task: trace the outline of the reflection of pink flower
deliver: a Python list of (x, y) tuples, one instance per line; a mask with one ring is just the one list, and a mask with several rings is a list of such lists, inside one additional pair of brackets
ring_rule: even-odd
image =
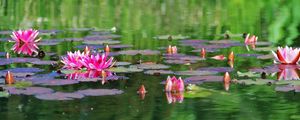
[(184, 99), (184, 95), (183, 92), (172, 93), (170, 92), (166, 92), (166, 97), (169, 104), (178, 102), (181, 103), (182, 103)]
[(250, 36), (250, 34), (247, 34), (246, 38), (245, 39), (245, 44), (252, 44), (257, 42), (258, 37), (254, 35)]
[(88, 71), (83, 71), (85, 72), (80, 71), (76, 71), (70, 74), (66, 74), (67, 79), (78, 79), (93, 78), (102, 78), (106, 79), (105, 78), (113, 75), (112, 72), (108, 71), (102, 71), (90, 70)]
[(299, 80), (298, 67), (297, 65), (280, 65), (278, 66), (280, 70), (277, 74), (277, 79), (280, 80)]
[(166, 81), (165, 90), (167, 92), (173, 92), (171, 91), (175, 92), (179, 92), (184, 91), (184, 82), (181, 78), (180, 76), (178, 79), (174, 76), (171, 78), (169, 75)]
[(89, 70), (94, 70), (101, 71), (110, 67), (111, 67), (113, 59), (113, 57), (111, 57), (111, 58), (107, 60), (107, 54), (101, 54), (103, 55), (98, 54), (96, 55), (91, 55), (88, 57), (84, 57), (83, 59), (79, 60), (81, 64), (87, 68)]
[(300, 55), (300, 49), (298, 48), (294, 48), (294, 49), (291, 47), (286, 47), (288, 46), (284, 47), (286, 48), (278, 47), (278, 51), (277, 49), (276, 54), (273, 50), (272, 52), (276, 60), (283, 64), (298, 64), (299, 59)]
[(78, 51), (73, 52), (75, 53), (69, 52), (67, 52), (67, 56), (66, 57), (62, 57), (62, 58), (61, 62), (64, 63), (64, 68), (71, 69), (81, 69), (83, 66), (81, 62), (79, 61), (82, 59), (86, 57), (88, 57), (88, 55), (83, 52), (81, 53), (78, 49)]
[(33, 52), (36, 52), (37, 54), (38, 46), (35, 44), (41, 39), (36, 39), (36, 38), (39, 33), (37, 30), (29, 29), (30, 30), (26, 30), (22, 31), (22, 30), (12, 32), (12, 34), (11, 36), (13, 40), (15, 43), (13, 47), (12, 48), (13, 51), (18, 53), (18, 54), (22, 53), (26, 55), (30, 55), (31, 56)]

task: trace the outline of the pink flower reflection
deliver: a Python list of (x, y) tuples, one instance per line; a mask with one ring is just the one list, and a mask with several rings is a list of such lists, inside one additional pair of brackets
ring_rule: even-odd
[(184, 93), (182, 92), (175, 92), (177, 93), (170, 92), (166, 92), (166, 97), (169, 104), (179, 102), (177, 103), (182, 103), (184, 99)]
[(12, 48), (13, 51), (19, 54), (21, 53), (27, 55), (32, 56), (33, 52), (37, 53), (39, 48), (37, 48), (39, 47), (35, 44), (40, 41), (40, 39), (36, 39), (39, 33), (37, 30), (30, 29), (28, 30), (21, 30), (12, 32), (11, 38), (14, 40), (11, 42), (15, 42), (14, 46)]
[(85, 72), (80, 71), (76, 71), (70, 74), (66, 74), (67, 79), (71, 79), (75, 80), (79, 79), (94, 78), (102, 78), (102, 80), (104, 80), (108, 77), (113, 75), (111, 71), (102, 71), (90, 70), (88, 71), (83, 71)]
[(280, 80), (299, 80), (299, 76), (298, 72), (299, 66), (295, 65), (285, 65), (281, 64), (279, 65), (278, 66), (279, 70), (280, 70), (277, 74), (277, 79)]

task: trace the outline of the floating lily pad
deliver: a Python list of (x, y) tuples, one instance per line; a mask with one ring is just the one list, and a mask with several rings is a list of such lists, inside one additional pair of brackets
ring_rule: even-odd
[(186, 64), (197, 63), (197, 61), (192, 60), (194, 61), (184, 60), (166, 60), (163, 62), (170, 64)]
[(4, 89), (7, 89), (10, 94), (23, 95), (34, 95), (43, 94), (52, 93), (53, 91), (53, 90), (49, 88), (37, 87), (28, 87), (24, 89), (17, 89), (14, 87), (9, 87)]
[(77, 91), (77, 92), (86, 96), (102, 96), (111, 95), (115, 95), (122, 94), (123, 92), (122, 90), (114, 89), (88, 89), (84, 90), (81, 90)]
[(62, 40), (53, 39), (49, 39), (47, 40), (41, 40), (41, 41), (37, 43), (37, 45), (46, 46), (51, 46), (56, 45), (62, 42)]
[(296, 86), (300, 85), (300, 80), (279, 80), (281, 81), (277, 81), (276, 84), (279, 85), (298, 85)]
[(96, 41), (97, 40), (104, 40), (111, 39), (115, 39), (121, 37), (118, 35), (114, 35), (110, 34), (112, 35), (92, 35), (84, 37), (84, 40), (91, 40), (89, 41), (94, 40)]
[(184, 93), (184, 97), (187, 98), (200, 98), (207, 97), (213, 94), (213, 91), (207, 89), (194, 85), (191, 85), (187, 86), (187, 89), (189, 89), (189, 91)]
[(276, 82), (274, 80), (262, 79), (250, 80), (252, 79), (246, 79), (244, 80), (238, 80), (239, 85), (240, 84), (251, 85), (263, 85), (272, 84)]
[(256, 57), (259, 59), (264, 59), (262, 60), (267, 59), (273, 59), (274, 58), (273, 54), (269, 54), (265, 55), (261, 55)]
[(2, 30), (4, 31), (0, 31), (0, 35), (5, 35), (12, 34), (13, 31), (7, 30)]
[(5, 76), (7, 72), (8, 71), (12, 72), (15, 78), (16, 77), (21, 77), (30, 76), (38, 72), (42, 72), (44, 70), (37, 68), (12, 68), (14, 69), (10, 69), (2, 70), (0, 72), (0, 76)]
[(69, 28), (71, 29), (66, 29), (73, 32), (88, 32), (96, 29), (94, 28)]
[(279, 70), (278, 66), (274, 65), (270, 66), (269, 66), (262, 68), (255, 68), (249, 69), (250, 71), (254, 72), (263, 73), (261, 72), (269, 73), (273, 73), (281, 71)]
[(235, 56), (244, 57), (257, 57), (262, 55), (260, 54), (238, 54)]
[(168, 74), (174, 74), (174, 72), (169, 70), (148, 70), (143, 73), (153, 75)]
[(87, 40), (82, 43), (91, 45), (96, 44), (94, 45), (103, 44), (119, 44), (120, 42), (121, 41), (113, 40), (105, 40), (91, 41), (89, 40), (88, 42)]
[(31, 81), (19, 81), (14, 84), (12, 86), (18, 89), (25, 88), (29, 87), (33, 85)]
[(140, 69), (136, 67), (112, 67), (114, 68), (110, 68), (109, 71), (117, 73), (127, 73), (138, 72), (142, 72), (143, 70), (144, 69)]
[(218, 82), (223, 81), (223, 76), (214, 76), (210, 75), (212, 76), (195, 76), (189, 77), (184, 79), (184, 82), (188, 84), (202, 84), (204, 82)]
[(208, 42), (207, 40), (181, 40), (180, 43), (180, 45), (185, 46), (192, 46), (196, 44), (204, 44)]
[(0, 65), (5, 65), (15, 63), (26, 63), (30, 62), (41, 61), (39, 59), (35, 58), (8, 58), (10, 59), (4, 58), (0, 58), (0, 62), (1, 60)]
[(195, 75), (197, 76), (202, 75), (211, 75), (216, 74), (219, 72), (209, 71), (192, 71), (188, 70), (190, 71), (178, 71), (174, 73), (177, 75)]
[(264, 41), (259, 41), (254, 45), (261, 46), (268, 46), (273, 45), (273, 43)]
[(195, 56), (180, 54), (176, 54), (170, 55), (168, 54), (164, 54), (164, 58), (168, 60), (178, 60), (193, 61), (197, 61), (204, 60), (206, 59), (199, 56)]
[(116, 61), (115, 66), (123, 66), (130, 65), (132, 63), (128, 62), (117, 62)]
[(37, 98), (43, 100), (67, 100), (80, 99), (84, 97), (85, 96), (79, 93), (75, 93), (77, 92), (73, 93), (57, 92), (54, 93), (42, 94), (41, 94), (34, 96)]
[[(205, 48), (206, 52), (215, 52), (220, 51), (220, 49), (214, 48), (206, 48), (206, 50)], [(199, 49), (194, 50), (190, 51), (193, 52), (199, 53), (203, 50)]]
[(294, 91), (294, 87), (291, 85), (287, 85), (283, 86), (277, 86), (275, 87), (275, 91), (285, 92)]
[(170, 39), (175, 40), (188, 39), (189, 37), (189, 36), (175, 35), (160, 35), (155, 37), (154, 38), (154, 39), (163, 40), (169, 40)]
[(149, 63), (141, 63), (143, 64), (131, 65), (131, 67), (137, 67), (139, 69), (167, 69), (171, 67), (166, 65), (161, 64)]
[(250, 71), (248, 72), (243, 72), (237, 71), (237, 75), (240, 77), (258, 77), (261, 75)]
[(9, 97), (10, 94), (6, 91), (0, 91), (0, 98), (5, 97)]
[(29, 62), (36, 65), (50, 65), (58, 63), (55, 61), (35, 61), (33, 62)]
[(70, 41), (73, 42), (71, 41), (77, 42), (85, 40), (82, 38), (64, 38), (64, 41)]
[(6, 52), (0, 52), (0, 56), (2, 57), (6, 55)]
[(233, 71), (233, 68), (227, 67), (209, 67), (205, 68), (200, 68), (196, 70), (205, 71), (209, 71), (222, 72), (229, 72)]
[(75, 84), (79, 83), (79, 82), (75, 80), (70, 80), (58, 79), (54, 79), (52, 80), (42, 80), (39, 82), (35, 81), (34, 84), (36, 84), (48, 86), (55, 86), (68, 85)]
[(260, 47), (253, 49), (256, 51), (265, 51), (269, 52), (270, 51), (278, 49), (275, 47)]
[(155, 55), (160, 54), (160, 51), (154, 50), (123, 50), (125, 51), (121, 51), (117, 52), (120, 54), (127, 55), (135, 55), (139, 54), (144, 55)]
[(237, 43), (241, 43), (239, 41), (231, 40), (211, 40), (213, 41), (209, 41), (209, 43), (214, 44), (228, 44)]

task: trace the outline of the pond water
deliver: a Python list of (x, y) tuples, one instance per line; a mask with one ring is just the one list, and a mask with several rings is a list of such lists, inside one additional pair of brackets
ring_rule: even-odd
[[(294, 0), (287, 1), (235, 0), (210, 0), (186, 1), (174, 0), (164, 1), (156, 0), (142, 1), (138, 0), (124, 1), (112, 0), (94, 1), (73, 0), (55, 1), (32, 0), (24, 1), (16, 1), (0, 0), (0, 76), (1, 86), (14, 92), (8, 97), (0, 97), (0, 111), (1, 119), (94, 119), (198, 119), (236, 119), (273, 120), (300, 119), (299, 86), (298, 66), (293, 66), (274, 64), (274, 58), (270, 50), (276, 50), (278, 45), (283, 46), (287, 45), (295, 47), (299, 46), (299, 28), (300, 14), (297, 10), (300, 1)], [(70, 51), (83, 50), (85, 46), (89, 46), (93, 52), (102, 52), (108, 43), (110, 47), (110, 54), (117, 62), (118, 67), (110, 71), (113, 75), (122, 76), (116, 80), (107, 80), (103, 85), (100, 76), (97, 81), (85, 82), (90, 78), (67, 79), (72, 77), (71, 71), (61, 70), (60, 58)], [(42, 39), (38, 46), (46, 55), (42, 58), (34, 58), (24, 55), (18, 55), (11, 50), (13, 43), (8, 42), (13, 30), (24, 29), (33, 28), (39, 30)], [(168, 75), (183, 78), (187, 89), (193, 89), (183, 93), (169, 94), (164, 92), (164, 83)], [(7, 69), (11, 71), (17, 81), (31, 81), (36, 88), (27, 88), (20, 92), (3, 84)], [(51, 98), (40, 92), (51, 93), (55, 92), (75, 93), (67, 97), (73, 100), (46, 100)], [(249, 33), (259, 36), (257, 46), (244, 46), (244, 33)], [(232, 66), (225, 60), (217, 60), (210, 58), (219, 55), (223, 55), (227, 58), (232, 50), (236, 58)], [(168, 55), (166, 50), (169, 45), (177, 47), (178, 54)], [(224, 85), (223, 78), (225, 72), (229, 72), (232, 82)], [(142, 84), (148, 92), (144, 96), (140, 96), (137, 91)], [(200, 53), (202, 48), (206, 49), (206, 59), (202, 58)], [(6, 51), (10, 53), (11, 59), (5, 59)], [(86, 91), (92, 89), (101, 91)], [(96, 76), (96, 73), (88, 73)], [(154, 71), (149, 69), (159, 69)]]

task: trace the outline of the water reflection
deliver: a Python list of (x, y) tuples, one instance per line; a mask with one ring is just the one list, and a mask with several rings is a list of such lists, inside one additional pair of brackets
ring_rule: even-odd
[(282, 65), (278, 65), (279, 70), (280, 70), (277, 74), (277, 79), (280, 80), (299, 80), (299, 76), (298, 72), (299, 70), (299, 66), (297, 65), (284, 65), (280, 64)]
[(184, 99), (184, 93), (182, 92), (166, 92), (165, 95), (166, 93), (166, 97), (169, 104), (174, 103), (178, 103), (176, 102), (181, 103), (182, 103)]
[(67, 74), (66, 75), (67, 79), (71, 79), (75, 80), (79, 79), (92, 78), (102, 78), (102, 80), (104, 80), (108, 77), (113, 75), (114, 74), (110, 71), (106, 71), (108, 70), (104, 71), (104, 70), (102, 71), (91, 70), (87, 71), (82, 71), (78, 70), (80, 71), (74, 71), (73, 73)]

